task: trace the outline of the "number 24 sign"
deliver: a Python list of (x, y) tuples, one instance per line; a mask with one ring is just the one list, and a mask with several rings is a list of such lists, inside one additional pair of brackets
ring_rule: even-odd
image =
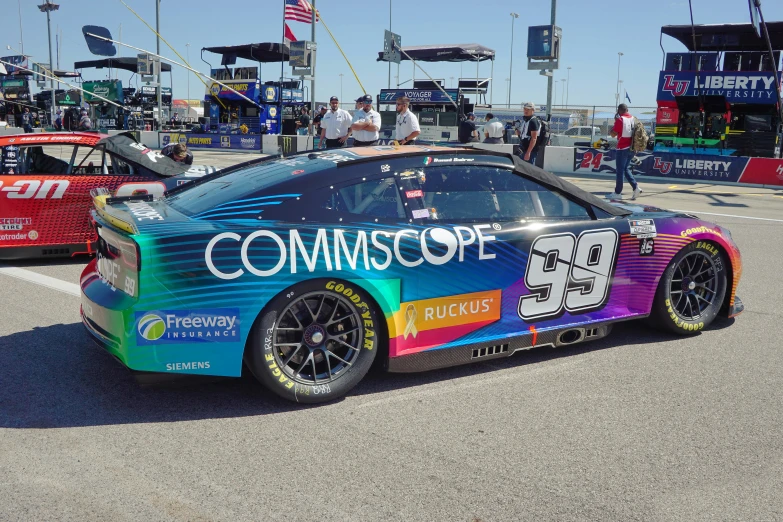
[(582, 313), (602, 307), (607, 299), (614, 268), (619, 233), (613, 229), (602, 229), (582, 232), (577, 239), (572, 233), (562, 233), (540, 236), (531, 245), (524, 281), (531, 294), (519, 297), (518, 314), (525, 321), (559, 315), (563, 309), (571, 313)]

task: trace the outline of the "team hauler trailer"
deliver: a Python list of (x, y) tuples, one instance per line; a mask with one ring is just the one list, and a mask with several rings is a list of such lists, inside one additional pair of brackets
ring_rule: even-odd
[[(459, 78), (457, 88), (446, 88), (444, 79), (413, 79), (413, 88), (382, 89), (377, 98), (377, 107), (381, 117), (381, 125), (380, 134), (382, 139), (390, 139), (395, 137), (396, 113), (394, 106), (397, 99), (407, 96), (411, 101), (410, 109), (418, 117), (421, 129), (420, 140), (433, 141), (457, 141), (459, 124), (468, 112), (472, 112), (479, 107), (491, 107), (492, 97), (491, 90), (492, 72), (488, 78), (479, 78), (479, 62), (490, 60), (494, 69), (495, 51), (479, 44), (435, 45), (401, 47), (401, 60), (411, 60), (425, 62), (459, 62), (476, 63), (476, 78)], [(382, 61), (384, 52), (379, 52), (378, 61)], [(466, 97), (467, 93), (476, 97), (473, 101)], [(485, 102), (488, 93), (490, 97), (490, 103)]]
[[(783, 22), (768, 22), (767, 27), (774, 52), (771, 58), (765, 39), (757, 37), (751, 24), (733, 24), (664, 26), (661, 30), (661, 48), (664, 52), (662, 69), (659, 74), (655, 142), (654, 151), (660, 152), (733, 156), (779, 157), (782, 130), (778, 95), (775, 83), (775, 71), (780, 69), (780, 57), (783, 46)], [(670, 36), (684, 45), (688, 52), (666, 52), (663, 48), (663, 35)]]
[[(131, 88), (124, 88), (118, 79), (84, 82), (82, 86), (85, 91), (83, 100), (90, 105), (91, 117), (95, 128), (116, 129), (140, 128), (139, 120), (142, 120), (142, 124), (154, 129), (158, 120), (155, 116), (157, 109), (157, 87), (142, 85), (138, 90)], [(139, 74), (137, 57), (114, 57), (103, 59), (75, 62), (74, 67), (77, 71), (84, 69), (119, 69)], [(163, 114), (170, 113), (171, 103), (171, 88), (161, 88)], [(109, 103), (105, 100), (91, 96), (90, 93), (97, 94), (120, 105), (127, 107), (127, 111)], [(169, 73), (171, 83), (172, 65), (161, 62), (161, 71)]]
[[(281, 83), (279, 70), (273, 66), (269, 75), (275, 80), (261, 81), (261, 64), (287, 62), (289, 58), (289, 46), (278, 43), (259, 43), (233, 46), (209, 47), (201, 50), (221, 55), (221, 69), (211, 68), (211, 76), (245, 96), (250, 101), (215, 83), (208, 83), (205, 99), (204, 115), (209, 131), (224, 135), (239, 134), (295, 134), (295, 122), (298, 111), (304, 104), (304, 93), (300, 86), (300, 80), (285, 80)], [(229, 68), (236, 63), (237, 58), (257, 62), (259, 66)]]

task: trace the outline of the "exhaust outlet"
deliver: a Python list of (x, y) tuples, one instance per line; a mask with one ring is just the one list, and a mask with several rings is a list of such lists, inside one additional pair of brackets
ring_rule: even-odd
[(573, 329), (567, 330), (563, 332), (558, 335), (558, 345), (566, 345), (575, 343), (584, 340), (584, 329), (579, 329)]

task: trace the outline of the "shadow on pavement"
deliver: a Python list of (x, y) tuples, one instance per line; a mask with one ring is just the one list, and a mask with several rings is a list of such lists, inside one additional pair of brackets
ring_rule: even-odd
[[(79, 323), (41, 327), (0, 338), (0, 428), (53, 428), (160, 422), (170, 422), (276, 414), (311, 407), (287, 402), (266, 390), (249, 375), (236, 379), (190, 377), (168, 385), (140, 386), (131, 373), (95, 344)], [(482, 363), (415, 374), (390, 374), (373, 370), (350, 394), (366, 395), (408, 388), (517, 367), (629, 344), (643, 344), (676, 341), (678, 337), (639, 327), (639, 322), (619, 323), (608, 337), (594, 342), (555, 349), (546, 347), (520, 352), (509, 358), (496, 359), (487, 364)], [(719, 319), (711, 329), (728, 327), (733, 321)]]

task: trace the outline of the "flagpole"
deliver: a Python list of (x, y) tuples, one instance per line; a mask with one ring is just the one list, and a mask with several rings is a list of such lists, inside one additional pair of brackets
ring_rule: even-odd
[(281, 45), (281, 72), (279, 88), (279, 130), (278, 134), (283, 135), (283, 89), (284, 67), (284, 54), (283, 54), (285, 42), (285, 29), (286, 25), (285, 14), (286, 5), (285, 0), (283, 0), (283, 21)]
[[(311, 53), (311, 87), (310, 91), (311, 99), (311, 111), (310, 113), (311, 123), (316, 114), (316, 104), (315, 91), (316, 77), (315, 70), (316, 64), (317, 46)], [(312, 0), (311, 5), (311, 39), (315, 48), (316, 36), (316, 0)], [(315, 126), (312, 126), (313, 130), (313, 134), (315, 137)]]

